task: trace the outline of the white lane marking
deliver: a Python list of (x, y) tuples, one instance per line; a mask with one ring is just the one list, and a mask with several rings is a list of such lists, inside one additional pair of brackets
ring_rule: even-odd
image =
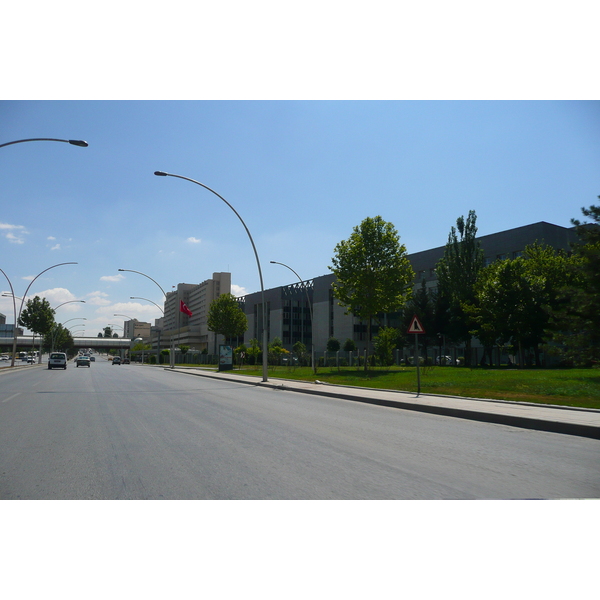
[(16, 393), (3, 400), (2, 403), (5, 403), (17, 396), (21, 394), (20, 393), (21, 392)]

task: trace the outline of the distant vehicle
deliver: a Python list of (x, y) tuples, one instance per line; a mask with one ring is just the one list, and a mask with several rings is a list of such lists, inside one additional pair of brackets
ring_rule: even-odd
[(6, 356), (1, 356), (0, 359), (0, 361), (7, 361), (10, 359)]
[(32, 365), (35, 361), (35, 357), (31, 356), (27, 357), (27, 363), (32, 363)]
[(81, 355), (77, 357), (76, 361), (76, 365), (77, 367), (82, 366), (87, 366), (89, 369), (90, 365), (90, 360), (89, 356)]
[(130, 364), (130, 359), (128, 358), (124, 358), (122, 362), (122, 364)]
[(113, 365), (118, 364), (116, 365), (121, 365), (121, 361), (120, 357), (114, 357), (112, 361), (112, 362)]
[(439, 365), (450, 365), (454, 364), (451, 357), (446, 355), (447, 356), (440, 356), (436, 357), (436, 364)]
[(92, 361), (92, 362), (96, 360), (95, 357), (96, 356), (90, 356), (90, 361)]
[(65, 353), (57, 352), (53, 352), (55, 353), (51, 353), (48, 362), (48, 369), (59, 368), (67, 369), (67, 357)]

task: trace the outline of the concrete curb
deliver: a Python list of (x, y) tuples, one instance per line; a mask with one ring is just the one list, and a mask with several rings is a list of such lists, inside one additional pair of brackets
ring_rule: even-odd
[[(201, 376), (221, 380), (275, 389), (337, 398), (345, 400), (440, 415), (477, 421), (507, 425), (522, 428), (596, 439), (600, 439), (600, 424), (594, 424), (590, 418), (590, 423), (569, 421), (565, 417), (570, 407), (547, 405), (538, 405), (531, 403), (517, 403), (500, 400), (466, 398), (454, 396), (446, 396), (420, 394), (429, 400), (437, 398), (448, 400), (447, 405), (419, 403), (417, 396), (413, 401), (384, 397), (391, 394), (407, 394), (390, 390), (339, 386), (331, 384), (308, 384), (291, 380), (277, 379), (277, 383), (259, 381), (244, 375), (222, 375), (212, 372), (179, 368), (165, 370), (196, 376)], [(555, 411), (551, 419), (511, 414), (510, 410), (520, 406), (527, 406), (532, 414), (538, 409)], [(476, 402), (479, 409), (493, 403), (498, 411), (470, 410), (466, 408), (452, 405), (452, 400), (464, 400)], [(579, 421), (585, 421), (586, 413), (597, 420), (600, 411), (592, 409), (583, 409), (574, 407), (570, 413), (577, 413)], [(361, 391), (373, 394), (381, 391), (381, 397), (361, 395)], [(301, 387), (292, 383), (304, 384), (311, 387)], [(502, 413), (502, 404), (507, 409)]]

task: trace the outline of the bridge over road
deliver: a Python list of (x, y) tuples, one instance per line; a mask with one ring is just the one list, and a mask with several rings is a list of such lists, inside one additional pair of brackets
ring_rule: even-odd
[[(134, 340), (127, 338), (79, 337), (73, 337), (75, 348), (109, 349), (107, 348), (120, 349), (129, 349)], [(39, 347), (40, 336), (30, 336), (24, 335), (22, 336), (17, 336), (17, 348), (23, 350), (29, 350), (33, 347)], [(0, 348), (8, 348), (12, 350), (13, 337), (0, 338)]]

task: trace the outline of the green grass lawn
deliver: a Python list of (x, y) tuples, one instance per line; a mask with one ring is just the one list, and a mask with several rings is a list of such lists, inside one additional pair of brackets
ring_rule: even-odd
[[(425, 367), (420, 369), (421, 377), (421, 392), (425, 393), (543, 403), (600, 409), (600, 369), (525, 369), (521, 370), (443, 367)], [(353, 368), (338, 368), (321, 367), (315, 376), (309, 367), (269, 367), (269, 378), (280, 378), (310, 381), (318, 380), (333, 384), (416, 392), (417, 388), (416, 368), (412, 367), (393, 367), (389, 369), (373, 368), (367, 372)], [(262, 366), (234, 370), (234, 373), (257, 376), (262, 376)]]

